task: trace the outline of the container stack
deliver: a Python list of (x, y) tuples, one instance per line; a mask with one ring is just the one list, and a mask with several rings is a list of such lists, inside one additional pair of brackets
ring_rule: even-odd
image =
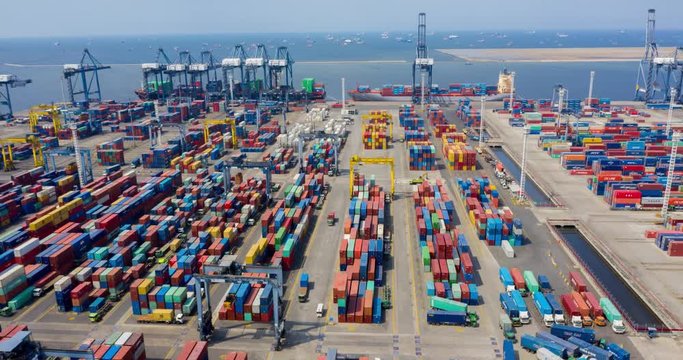
[(454, 143), (444, 142), (442, 149), (447, 167), (452, 170), (472, 171), (476, 170), (476, 166), (477, 160), (476, 161), (477, 152), (470, 146), (465, 143), (458, 142)]
[(219, 311), (219, 320), (232, 320), (256, 322), (270, 322), (273, 315), (273, 292), (272, 285), (266, 283), (256, 282), (241, 282), (237, 283), (230, 283), (222, 306)]
[(208, 343), (204, 341), (187, 341), (183, 346), (178, 354), (175, 358), (175, 360), (209, 360), (208, 351)]
[(419, 129), (417, 130), (406, 130), (405, 133), (405, 140), (406, 142), (415, 141), (429, 141), (429, 134), (423, 129)]
[[(16, 310), (24, 306), (32, 295), (32, 287), (29, 286), (28, 280), (23, 266), (19, 265), (13, 265), (0, 273), (0, 306), (4, 307), (8, 306)], [(31, 295), (26, 296), (27, 293)]]
[[(436, 127), (448, 124), (443, 110), (439, 109), (438, 105), (430, 105), (428, 110), (427, 117), (429, 121), (432, 126)], [(440, 136), (439, 134), (435, 136)]]
[(310, 153), (305, 157), (304, 167), (307, 173), (322, 173), (326, 174), (334, 163), (334, 148), (331, 140), (325, 139), (321, 139), (312, 143)]
[(324, 184), (324, 174), (297, 174), (294, 179), (294, 183), (286, 185), (284, 192), (285, 198), (279, 201), (271, 208), (265, 211), (261, 217), (261, 239), (248, 250), (246, 257), (246, 264), (255, 264), (259, 263), (276, 264), (281, 263), (284, 270), (289, 270), (292, 266), (299, 253), (303, 250), (308, 239), (309, 230), (313, 226), (311, 218)]
[(369, 150), (382, 149), (387, 149), (387, 128), (385, 125), (377, 124), (369, 124), (363, 126), (363, 135), (362, 133), (364, 148)]
[(186, 286), (172, 286), (169, 284), (164, 284), (160, 286), (154, 286), (158, 278), (156, 275), (154, 280), (148, 278), (134, 280), (130, 287), (132, 309), (133, 315), (138, 315), (149, 314), (157, 309), (163, 309), (174, 310), (178, 313), (182, 313), (185, 315), (190, 315), (194, 312), (196, 305), (196, 299), (187, 297), (188, 289)]
[(124, 155), (124, 138), (119, 138), (109, 142), (103, 143), (97, 146), (97, 157), (98, 163), (102, 165), (102, 166), (121, 165), (125, 164)]
[(515, 218), (511, 210), (507, 207), (498, 208), (498, 193), (495, 186), (490, 183), (488, 178), (464, 179), (458, 178), (457, 182), (469, 214), (469, 221), (477, 228), (479, 239), (484, 241), (491, 246), (501, 246), (503, 241), (507, 241), (512, 246), (519, 246), (523, 243), (522, 221)]
[(119, 359), (146, 360), (146, 353), (144, 341), (144, 337), (142, 333), (123, 332), (113, 332), (109, 337), (102, 339), (96, 339), (90, 338), (85, 340), (79, 345), (78, 350), (93, 350), (95, 360)]
[(338, 322), (363, 323), (382, 323), (382, 302), (380, 294), (384, 281), (383, 263), (385, 234), (384, 230), (386, 213), (385, 206), (385, 194), (379, 186), (375, 185), (374, 176), (367, 181), (363, 175), (359, 174), (354, 180), (354, 192), (344, 224), (344, 235), (339, 249), (340, 263), (340, 269), (335, 278), (333, 293), (334, 301), (337, 305)]
[(453, 133), (457, 133), (457, 126), (454, 124), (436, 124), (438, 125), (434, 125), (434, 133), (436, 137), (441, 138), (444, 134)]
[(149, 139), (150, 133), (150, 126), (149, 121), (144, 121), (133, 124), (128, 124), (125, 128), (126, 140), (132, 140), (139, 141)]
[(181, 153), (179, 145), (167, 145), (169, 146), (157, 147), (153, 148), (151, 153), (143, 153), (142, 158), (143, 168), (149, 168), (164, 169), (170, 167), (172, 159), (177, 156)]
[(409, 170), (415, 170), (430, 171), (435, 169), (436, 150), (434, 145), (429, 141), (412, 141), (407, 143), (409, 155)]
[(160, 122), (163, 123), (179, 123), (182, 121), (181, 114), (178, 112), (167, 112), (165, 113), (160, 113), (158, 117)]

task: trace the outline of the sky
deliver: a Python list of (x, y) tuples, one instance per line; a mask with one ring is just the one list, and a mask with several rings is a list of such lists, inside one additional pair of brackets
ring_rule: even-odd
[(476, 1), (446, 0), (264, 0), (66, 0), (3, 0), (2, 11), (4, 15), (0, 25), (0, 37), (33, 37), (176, 34), (301, 32), (305, 33), (326, 32), (395, 31), (415, 29), (418, 12), (427, 12), (428, 31), (503, 30), (639, 29), (644, 27), (647, 8), (657, 9), (657, 27), (663, 29), (683, 28), (677, 20), (683, 12), (683, 1), (677, 0), (490, 0)]

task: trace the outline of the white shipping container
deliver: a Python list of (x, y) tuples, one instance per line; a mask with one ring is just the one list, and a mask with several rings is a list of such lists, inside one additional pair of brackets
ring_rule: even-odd
[(88, 267), (86, 267), (79, 271), (75, 278), (81, 282), (91, 281), (92, 272), (93, 272), (92, 268)]
[(125, 345), (126, 341), (132, 336), (132, 333), (130, 332), (123, 332), (120, 337), (116, 341), (114, 344), (115, 345), (121, 346)]
[(252, 304), (252, 313), (256, 314), (260, 313), (260, 307), (261, 303), (260, 299), (265, 289), (264, 288), (260, 288), (262, 289), (259, 289), (256, 297), (255, 298), (253, 303)]
[(501, 246), (505, 254), (508, 258), (514, 258), (515, 255), (513, 247), (512, 247), (508, 241), (504, 240), (503, 242), (502, 240)]
[(63, 291), (69, 287), (72, 283), (71, 278), (67, 276), (61, 276), (61, 278), (55, 282), (54, 287), (55, 291)]
[(384, 225), (382, 224), (378, 224), (377, 231), (378, 238), (383, 239), (384, 237)]
[(26, 275), (24, 270), (24, 266), (15, 264), (10, 267), (0, 274), (0, 288), (3, 288), (8, 285), (15, 280), (23, 276), (24, 278)]
[(14, 248), (14, 254), (15, 258), (19, 258), (27, 254), (38, 247), (39, 247), (41, 241), (37, 238), (30, 238), (30, 239)]
[(641, 200), (641, 204), (644, 205), (662, 205), (664, 202), (664, 198), (662, 197), (642, 197)]

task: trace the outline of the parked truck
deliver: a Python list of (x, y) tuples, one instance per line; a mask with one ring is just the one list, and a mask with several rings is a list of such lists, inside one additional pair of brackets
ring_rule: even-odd
[(526, 296), (527, 295), (527, 291), (525, 281), (521, 271), (517, 268), (511, 268), (510, 271), (515, 287), (518, 290), (522, 296)]
[(599, 302), (602, 308), (604, 314), (607, 320), (611, 322), (611, 327), (614, 332), (618, 334), (623, 334), (626, 330), (623, 319), (620, 313), (609, 299), (605, 297), (602, 297)]
[(531, 293), (538, 291), (539, 291), (540, 288), (535, 276), (533, 272), (529, 270), (525, 270), (523, 273), (523, 277), (525, 281), (528, 292)]
[(506, 313), (502, 313), (499, 317), (499, 326), (503, 332), (503, 334), (506, 340), (507, 339), (514, 340), (515, 338), (515, 331), (511, 320), (507, 314)]
[(516, 360), (516, 356), (513, 343), (511, 340), (505, 339), (503, 343), (503, 360)]
[(552, 292), (552, 288), (549, 280), (546, 275), (539, 274), (538, 277), (538, 282), (540, 287), (540, 291), (544, 293), (547, 293)]
[(89, 305), (89, 318), (90, 322), (94, 323), (98, 322), (102, 320), (105, 314), (111, 310), (113, 306), (110, 302), (103, 298), (98, 298)]
[(595, 331), (592, 329), (578, 328), (567, 325), (556, 325), (551, 326), (550, 333), (565, 340), (571, 337), (576, 337), (584, 341), (591, 343), (595, 342)]
[(582, 325), (586, 327), (592, 327), (593, 323), (590, 313), (590, 310), (584, 299), (578, 291), (572, 291), (571, 295), (578, 308), (582, 321)]
[(512, 299), (508, 293), (502, 292), (500, 295), (501, 308), (503, 309), (512, 321), (513, 326), (521, 326), (520, 316), (519, 314), (519, 310), (513, 299)]
[(309, 286), (309, 277), (308, 273), (302, 273), (300, 277), (300, 282), (299, 286), (298, 299), (300, 303), (306, 302), (308, 298)]
[(584, 292), (580, 294), (582, 295), (589, 309), (590, 316), (593, 318), (593, 322), (598, 326), (605, 326), (606, 323), (602, 308), (600, 305), (598, 300), (593, 293), (589, 292)]
[(554, 354), (563, 358), (567, 357), (566, 349), (560, 345), (542, 339), (532, 335), (527, 334), (523, 334), (520, 339), (520, 343), (521, 347), (531, 352), (536, 352), (540, 349), (544, 348), (548, 350)]
[(594, 345), (590, 342), (588, 342), (577, 337), (573, 336), (567, 339), (570, 342), (579, 346), (579, 349), (583, 355), (587, 356), (592, 359), (601, 360), (612, 360), (612, 355), (609, 351), (600, 348)]
[(560, 296), (560, 300), (564, 309), (567, 314), (567, 317), (570, 324), (575, 327), (580, 328), (583, 326), (581, 315), (577, 305), (574, 300), (571, 294), (563, 294)]
[(515, 289), (515, 287), (514, 282), (510, 273), (509, 269), (505, 267), (501, 267), (499, 270), (499, 276), (500, 280), (503, 285), (506, 292), (509, 292)]
[(608, 343), (606, 350), (612, 353), (614, 359), (617, 360), (630, 360), (630, 353), (621, 347), (614, 343), (610, 343), (609, 345)]
[(528, 309), (524, 300), (519, 290), (514, 290), (510, 292), (510, 295), (513, 300), (519, 311), (519, 316), (521, 324), (527, 324), (531, 322), (531, 320)]
[(576, 357), (580, 355), (579, 347), (578, 346), (548, 332), (542, 331), (536, 333), (536, 337), (540, 338), (544, 340), (552, 342), (565, 347), (566, 351), (569, 356)]
[(566, 321), (564, 316), (564, 312), (562, 307), (553, 294), (549, 293), (548, 292), (545, 296), (546, 300), (553, 310), (553, 316), (556, 324), (565, 324)]
[(583, 292), (587, 291), (587, 287), (585, 282), (583, 278), (579, 273), (575, 271), (570, 271), (569, 274), (570, 283), (571, 283), (573, 289), (578, 292)]
[(535, 306), (541, 316), (546, 327), (550, 327), (554, 323), (554, 319), (553, 312), (552, 308), (542, 293), (538, 291), (534, 291), (536, 292), (532, 292), (532, 298)]
[(434, 325), (450, 325), (469, 326), (474, 327), (478, 326), (478, 314), (470, 312), (452, 311), (446, 311), (429, 309), (427, 313), (427, 323)]
[(138, 316), (137, 321), (139, 323), (156, 323), (179, 324), (184, 324), (184, 317), (182, 313), (176, 314), (174, 310), (170, 309), (154, 309), (150, 314), (142, 315)]

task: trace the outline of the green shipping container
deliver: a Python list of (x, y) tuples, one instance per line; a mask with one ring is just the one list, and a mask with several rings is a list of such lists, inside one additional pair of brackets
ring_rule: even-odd
[(183, 315), (189, 316), (193, 314), (195, 310), (196, 306), (196, 299), (194, 296), (193, 298), (187, 299), (183, 305), (182, 309)]
[(105, 339), (104, 344), (107, 345), (114, 345), (117, 340), (121, 337), (122, 333), (123, 332), (115, 332)]
[(308, 93), (312, 93), (313, 91), (315, 80), (314, 78), (306, 78), (302, 79), (302, 88)]
[(345, 308), (346, 306), (346, 298), (341, 298), (337, 299), (337, 301), (338, 307)]
[(435, 309), (446, 311), (454, 311), (467, 312), (467, 304), (460, 302), (442, 298), (434, 296), (430, 297), (430, 306)]
[(31, 286), (26, 289), (20, 293), (8, 302), (8, 307), (14, 311), (16, 311), (22, 308), (30, 302), (33, 297), (32, 293), (34, 288), (35, 287)]
[(461, 288), (459, 283), (455, 283), (451, 285), (453, 296), (455, 299), (459, 299), (463, 297), (462, 296)]
[(539, 291), (539, 286), (536, 277), (532, 271), (528, 270), (527, 270), (523, 272), (523, 277), (526, 283), (527, 289), (531, 292), (535, 292)]

